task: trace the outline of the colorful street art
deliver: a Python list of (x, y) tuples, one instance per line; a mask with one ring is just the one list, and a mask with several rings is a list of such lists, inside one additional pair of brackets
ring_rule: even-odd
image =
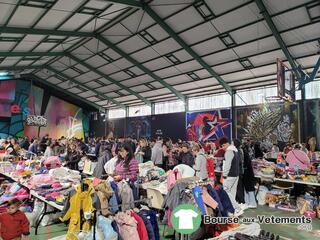
[(45, 127), (27, 126), (25, 123), (27, 116), (32, 115), (41, 115), (42, 104), (44, 93), (43, 89), (33, 86), (30, 81), (18, 80), (10, 80), (6, 81), (1, 81), (0, 96), (0, 138), (29, 136), (31, 138), (45, 135), (48, 132), (51, 138), (60, 138), (61, 136), (83, 138), (88, 136), (89, 130), (89, 113), (85, 111), (81, 108), (58, 98), (51, 96), (48, 104), (45, 110), (44, 117), (48, 119), (48, 125)]
[[(3, 108), (7, 113), (1, 116), (0, 127), (0, 138), (3, 138), (15, 136), (17, 137), (24, 136), (24, 123), (26, 118), (30, 112), (30, 108), (28, 107), (29, 95), (31, 85), (30, 82), (19, 80), (11, 80), (9, 81), (1, 81), (1, 85), (5, 82), (11, 82), (10, 84), (6, 84), (6, 90), (11, 93), (5, 94), (1, 94), (3, 98), (9, 97), (6, 99), (1, 99), (0, 105), (4, 103), (8, 103), (9, 99), (10, 108)], [(12, 92), (14, 92), (14, 101), (12, 101)]]
[[(248, 127), (252, 126), (254, 121), (259, 120), (260, 122), (256, 125), (261, 127), (249, 131), (254, 131), (257, 133), (251, 133), (251, 135), (257, 135), (257, 139), (253, 139), (261, 142), (264, 138), (263, 143), (266, 147), (270, 147), (274, 143), (280, 144), (282, 145), (291, 141), (299, 142), (298, 112), (298, 108), (297, 104), (281, 103), (272, 103), (265, 105), (258, 105), (236, 108), (236, 136), (241, 139), (247, 136), (248, 132)], [(272, 119), (273, 113), (277, 113), (275, 117), (279, 116), (279, 119)], [(269, 126), (272, 126), (272, 129), (269, 129)], [(267, 132), (266, 136), (262, 135)], [(276, 125), (272, 125), (275, 121)], [(258, 134), (260, 130), (261, 134)]]
[(217, 145), (219, 139), (223, 137), (231, 138), (231, 114), (230, 109), (221, 109), (223, 110), (218, 110), (203, 112), (190, 112), (186, 113), (186, 123), (187, 141), (204, 141), (208, 140), (215, 141)]
[(40, 136), (47, 134), (49, 134), (51, 138), (59, 138), (62, 136), (69, 138), (73, 137), (80, 138), (84, 138), (84, 134), (82, 120), (83, 113), (82, 109), (70, 103), (64, 101), (58, 98), (51, 96), (46, 111), (44, 115), (47, 119), (47, 127), (42, 127), (40, 132)]

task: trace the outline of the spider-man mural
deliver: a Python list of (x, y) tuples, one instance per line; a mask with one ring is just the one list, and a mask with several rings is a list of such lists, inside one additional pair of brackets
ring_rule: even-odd
[(217, 141), (222, 137), (226, 137), (230, 139), (231, 135), (231, 124), (230, 109), (225, 109), (223, 110), (219, 110), (204, 112), (190, 112), (186, 114), (186, 123), (187, 139), (190, 141), (208, 141), (206, 140)]

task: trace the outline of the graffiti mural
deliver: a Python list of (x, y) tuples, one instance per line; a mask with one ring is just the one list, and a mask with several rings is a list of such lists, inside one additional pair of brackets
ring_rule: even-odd
[(296, 104), (282, 103), (270, 103), (270, 104), (250, 106), (248, 107), (240, 107), (236, 109), (236, 134), (237, 138), (243, 138), (247, 136), (255, 140), (262, 141), (266, 147), (272, 146), (273, 143), (286, 143), (292, 141), (299, 141), (298, 116), (298, 107)]
[(217, 143), (220, 138), (224, 137), (231, 138), (231, 111), (228, 109), (221, 109), (223, 110), (218, 110), (203, 112), (190, 112), (186, 113), (186, 132), (188, 141), (204, 141), (209, 140), (214, 141)]
[(316, 141), (316, 149), (319, 150), (320, 148), (320, 101), (318, 100), (310, 100), (306, 102), (305, 103), (304, 107), (305, 119), (305, 137), (304, 141), (306, 142), (308, 137), (315, 137)]

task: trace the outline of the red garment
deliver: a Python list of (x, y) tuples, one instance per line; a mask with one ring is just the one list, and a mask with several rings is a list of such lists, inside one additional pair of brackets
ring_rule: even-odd
[(203, 148), (205, 152), (205, 153), (209, 153), (211, 149), (211, 145), (209, 144), (204, 144)]
[(209, 179), (213, 179), (214, 181), (215, 177), (214, 164), (214, 160), (215, 159), (209, 158), (207, 159), (206, 160), (206, 165), (208, 176)]
[(132, 211), (131, 214), (132, 217), (136, 220), (137, 224), (137, 229), (139, 236), (140, 240), (149, 240), (148, 235), (148, 233), (145, 225), (141, 217), (136, 213)]
[(224, 149), (220, 148), (215, 154), (214, 157), (224, 157), (225, 152)]
[(8, 213), (4, 213), (0, 214), (1, 232), (1, 237), (5, 240), (10, 240), (12, 239), (21, 237), (23, 235), (29, 235), (29, 222), (25, 214), (22, 212), (18, 210), (17, 212), (12, 215)]

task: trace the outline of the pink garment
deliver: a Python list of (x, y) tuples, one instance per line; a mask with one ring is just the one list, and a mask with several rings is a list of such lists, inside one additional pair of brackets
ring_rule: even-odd
[(169, 189), (177, 180), (182, 178), (182, 176), (180, 172), (177, 169), (175, 170), (170, 171), (167, 177), (167, 188)]
[(61, 162), (58, 156), (50, 156), (52, 157), (48, 157), (43, 163), (43, 164), (47, 169), (51, 169), (61, 167)]
[(139, 235), (137, 229), (137, 224), (136, 220), (132, 217), (131, 217), (130, 213), (120, 212), (118, 213), (117, 213), (114, 219), (115, 220), (117, 224), (119, 229), (119, 233), (121, 236), (123, 240), (140, 240)]
[(204, 203), (214, 209), (216, 209), (218, 207), (218, 203), (213, 199), (207, 191), (207, 188), (203, 187), (202, 190), (202, 198)]
[(304, 170), (310, 167), (311, 166), (310, 161), (306, 153), (298, 149), (293, 149), (295, 150), (292, 150), (287, 154), (286, 161), (289, 165), (289, 168), (294, 169), (294, 165), (298, 165), (299, 169)]
[(38, 174), (40, 175), (35, 175), (31, 177), (28, 184), (31, 185), (31, 189), (32, 188), (38, 185), (43, 184), (51, 184), (55, 183), (55, 179), (51, 176), (48, 174)]
[(52, 188), (61, 188), (63, 186), (59, 183), (54, 183), (53, 185), (52, 183)]

